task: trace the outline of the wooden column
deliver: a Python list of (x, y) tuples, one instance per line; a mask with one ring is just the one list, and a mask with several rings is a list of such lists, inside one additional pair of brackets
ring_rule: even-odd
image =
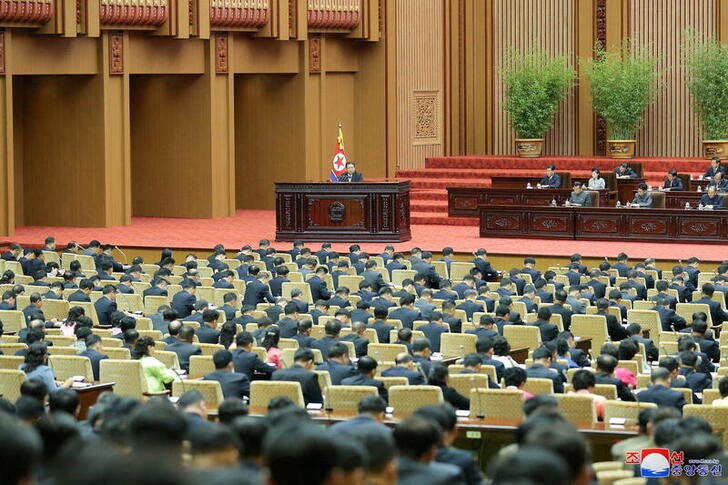
[[(590, 93), (590, 86), (581, 69), (581, 62), (577, 62), (575, 66), (578, 72), (577, 105), (577, 154), (583, 156), (594, 156), (595, 136), (595, 121)], [(596, 7), (595, 0), (582, 0), (576, 3), (577, 23), (577, 60), (592, 58), (595, 39), (595, 21)]]
[(13, 85), (11, 72), (12, 60), (8, 54), (10, 51), (9, 47), (12, 40), (12, 34), (9, 30), (0, 33), (0, 236), (10, 236), (14, 234), (15, 226), (14, 138), (13, 121)]

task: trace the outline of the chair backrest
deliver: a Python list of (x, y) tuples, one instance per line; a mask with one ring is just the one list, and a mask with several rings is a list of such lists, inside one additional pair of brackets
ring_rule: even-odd
[[(93, 301), (91, 302), (73, 302), (73, 306), (79, 306), (83, 308), (85, 312), (85, 315), (89, 317), (95, 325), (99, 325), (98, 315), (97, 315), (95, 307)], [(93, 291), (92, 293), (92, 301), (93, 299)]]
[(218, 408), (224, 397), (220, 383), (214, 380), (190, 379), (184, 380), (175, 380), (172, 384), (172, 395), (178, 397), (190, 390), (197, 390), (201, 392), (208, 408), (214, 409)]
[(573, 423), (581, 423), (590, 424), (597, 421), (597, 417), (593, 398), (591, 396), (578, 394), (554, 394), (559, 403), (559, 409), (566, 419)]
[(72, 345), (76, 341), (75, 337), (70, 336), (54, 335), (49, 335), (45, 339), (53, 343), (53, 347), (63, 347)]
[(49, 360), (51, 367), (56, 378), (60, 380), (65, 380), (71, 377), (78, 376), (83, 376), (86, 382), (93, 382), (94, 378), (91, 365), (91, 361), (88, 357), (82, 356), (50, 355)]
[(104, 348), (104, 354), (108, 356), (110, 359), (127, 360), (131, 358), (130, 351), (128, 348), (119, 347), (115, 348), (113, 347)]
[(400, 344), (388, 344), (370, 343), (368, 346), (368, 355), (379, 362), (387, 361), (391, 362), (395, 361), (397, 355), (401, 353), (407, 353), (407, 346)]
[(257, 380), (251, 382), (250, 391), (250, 406), (256, 408), (267, 408), (268, 404), (273, 397), (284, 396), (291, 398), (295, 404), (301, 407), (305, 407), (305, 403), (303, 397), (300, 383), (288, 381), (263, 381)]
[(203, 376), (208, 373), (215, 371), (214, 363), (211, 355), (191, 355), (189, 363), (189, 375), (195, 377), (199, 377)]
[(114, 382), (114, 393), (121, 396), (130, 397), (141, 399), (147, 390), (147, 385), (142, 366), (141, 361), (137, 360), (104, 359), (99, 362), (100, 366), (99, 377), (102, 382)]
[(594, 388), (594, 394), (602, 396), (607, 399), (611, 399), (613, 400), (617, 399), (617, 389), (615, 385), (609, 384), (596, 384)]
[(283, 282), (282, 285), (282, 297), (287, 300), (290, 300), (291, 296), (291, 291), (294, 289), (300, 289), (302, 292), (301, 299), (306, 302), (309, 304), (313, 304), (310, 285), (304, 282)]
[(280, 349), (284, 349), (288, 348), (296, 350), (299, 348), (299, 344), (297, 340), (289, 338), (281, 338), (280, 337), (278, 346)]
[(546, 378), (533, 378), (529, 377), (526, 382), (523, 389), (532, 394), (554, 394), (553, 385), (553, 380)]
[(476, 350), (477, 335), (458, 333), (443, 333), (441, 336), (441, 353), (444, 358), (463, 356), (470, 353), (474, 353)]
[(68, 315), (69, 306), (69, 302), (64, 300), (56, 299), (44, 299), (42, 309), (45, 316), (48, 320), (54, 319), (61, 320), (65, 319)]
[(541, 337), (539, 328), (535, 326), (521, 325), (505, 325), (503, 328), (503, 335), (508, 341), (512, 348), (517, 348), (526, 347), (532, 350), (540, 346), (541, 342)]
[(392, 284), (398, 287), (402, 287), (402, 282), (406, 279), (414, 279), (417, 273), (415, 270), (392, 270)]
[(457, 390), (463, 396), (469, 396), (472, 389), (484, 388), (488, 388), (488, 378), (487, 374), (478, 373), (480, 374), (449, 374), (448, 381), (449, 386)]
[(220, 350), (225, 350), (224, 346), (220, 344), (198, 343), (197, 345), (199, 346), (203, 355), (212, 355), (216, 352)]
[(142, 295), (138, 294), (130, 294), (118, 293), (116, 300), (117, 306), (119, 311), (130, 312), (144, 311), (144, 305), (142, 299)]
[(328, 370), (314, 370), (315, 374), (316, 372), (318, 382), (324, 396), (326, 395), (327, 389), (333, 385), (332, 383), (330, 374)]
[(570, 331), (576, 336), (592, 339), (592, 349), (600, 349), (604, 343), (609, 341), (607, 329), (606, 318), (601, 315), (576, 315), (572, 315)]
[(21, 310), (0, 310), (0, 320), (3, 324), (4, 330), (6, 332), (18, 332), (26, 326), (24, 315)]
[(364, 397), (378, 394), (377, 388), (373, 386), (353, 386), (340, 385), (336, 386), (332, 386), (326, 391), (325, 408), (337, 411), (356, 411), (359, 403)]
[(159, 307), (165, 305), (169, 305), (170, 298), (166, 296), (151, 295), (144, 297), (144, 305), (143, 310), (146, 316), (157, 312)]
[(17, 370), (20, 365), (24, 362), (24, 356), (6, 355), (0, 355), (0, 369)]
[(156, 350), (154, 352), (154, 356), (165, 365), (168, 369), (180, 369), (178, 354), (172, 351)]
[[(715, 323), (712, 320), (711, 313), (708, 305), (703, 303), (677, 303), (676, 308), (676, 313), (685, 319), (686, 321), (691, 322), (692, 320), (692, 314), (698, 312), (703, 312), (707, 314), (708, 319), (707, 323), (711, 326)], [(719, 324), (722, 322), (716, 322)]]
[[(728, 406), (716, 406), (701, 404), (696, 404), (688, 403), (683, 408), (683, 417), (695, 416), (703, 419), (709, 423), (714, 430), (725, 430), (728, 425)], [(722, 432), (724, 448), (728, 441), (728, 437), (725, 432)]]
[(639, 414), (643, 409), (657, 407), (657, 405), (653, 403), (635, 402), (628, 402), (616, 400), (607, 400), (605, 407), (605, 411), (604, 420), (606, 424), (613, 418), (622, 418), (626, 420), (628, 424), (636, 424), (638, 421)]
[(443, 398), (442, 391), (438, 386), (421, 385), (417, 386), (392, 386), (389, 390), (389, 405), (394, 408), (394, 413), (399, 415), (412, 413), (418, 408), (429, 405), (443, 403)]
[(20, 396), (20, 387), (26, 379), (25, 374), (23, 371), (15, 369), (0, 369), (0, 395), (7, 400), (14, 403)]
[(48, 351), (50, 355), (74, 355), (78, 354), (80, 350), (76, 347), (70, 346), (65, 347), (61, 346), (51, 346)]
[(377, 378), (378, 380), (382, 381), (386, 389), (389, 389), (394, 386), (404, 386), (409, 385), (409, 380), (405, 377), (383, 377), (378, 375)]
[(627, 321), (630, 323), (638, 323), (643, 330), (649, 330), (650, 337), (657, 343), (659, 342), (659, 334), (662, 329), (659, 314), (657, 311), (648, 309), (631, 309), (627, 311)]
[(477, 388), (470, 391), (470, 403), (471, 417), (476, 416), (480, 416), (500, 418), (511, 418), (520, 421), (523, 417), (523, 392), (519, 390), (497, 389)]
[(5, 355), (13, 355), (17, 352), (28, 348), (27, 344), (23, 343), (4, 343), (0, 345), (0, 351)]
[(703, 400), (703, 405), (711, 405), (713, 401), (717, 400), (722, 398), (718, 389), (704, 389), (702, 394)]
[(450, 279), (453, 281), (458, 281), (462, 280), (464, 276), (470, 274), (470, 270), (475, 267), (473, 263), (465, 262), (452, 262), (450, 265)]

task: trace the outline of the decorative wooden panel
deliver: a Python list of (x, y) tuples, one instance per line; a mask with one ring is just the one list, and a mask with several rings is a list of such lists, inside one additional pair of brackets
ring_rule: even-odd
[[(513, 154), (515, 150), (515, 135), (511, 127), (510, 120), (503, 108), (504, 102), (504, 88), (498, 74), (500, 61), (511, 47), (523, 52), (537, 46), (555, 55), (567, 55), (572, 66), (576, 66), (576, 4), (577, 0), (494, 0), (494, 17), (493, 42), (495, 69), (494, 84), (493, 148), (494, 154)], [(546, 137), (544, 154), (575, 155), (577, 151), (575, 89), (571, 89), (555, 118), (554, 125)]]
[(135, 0), (101, 0), (99, 13), (101, 24), (107, 26), (158, 26), (162, 24), (167, 20), (169, 13), (169, 6), (167, 0), (158, 0), (142, 2)]
[(638, 134), (637, 156), (702, 156), (702, 129), (692, 106), (692, 101), (688, 92), (681, 47), (686, 29), (691, 28), (707, 36), (715, 36), (716, 30), (717, 0), (630, 0), (629, 7), (630, 35), (637, 46), (646, 48), (656, 55), (660, 55), (659, 67), (664, 70), (664, 88), (646, 114), (643, 125)]
[(396, 2), (397, 30), (396, 54), (397, 70), (397, 166), (402, 169), (423, 167), (425, 157), (443, 156), (442, 126), (444, 63), (444, 33), (443, 29), (444, 17), (443, 2), (439, 0), (399, 0)]
[(41, 25), (46, 23), (53, 17), (54, 11), (54, 3), (50, 0), (23, 0), (25, 1), (0, 0), (0, 23), (7, 24), (18, 24)]

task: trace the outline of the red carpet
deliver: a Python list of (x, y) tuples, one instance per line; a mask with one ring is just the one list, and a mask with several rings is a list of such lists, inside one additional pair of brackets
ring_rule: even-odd
[[(570, 171), (573, 179), (590, 177), (592, 168), (597, 167), (604, 171), (613, 170), (620, 162), (602, 157), (546, 157), (531, 159), (503, 156), (463, 156), (453, 157), (427, 158), (424, 169), (410, 170), (399, 170), (395, 176), (400, 179), (409, 179), (412, 185), (411, 202), (411, 219), (413, 224), (427, 224), (460, 226), (464, 225), (477, 227), (478, 221), (474, 218), (447, 218), (447, 187), (491, 187), (491, 177), (505, 174), (541, 177), (547, 164), (555, 164), (557, 171)], [(632, 161), (642, 163), (644, 176), (652, 186), (659, 186), (663, 183), (667, 171), (673, 168), (684, 174), (703, 175), (710, 161), (702, 159), (670, 158), (651, 159), (637, 158)]]
[[(18, 227), (13, 237), (0, 239), (0, 243), (17, 242), (25, 245), (40, 246), (46, 236), (53, 235), (61, 245), (73, 239), (84, 245), (91, 239), (99, 239), (102, 243), (128, 247), (210, 249), (217, 243), (222, 243), (227, 248), (234, 249), (246, 244), (256, 247), (259, 240), (265, 238), (273, 240), (275, 232), (275, 211), (251, 210), (241, 210), (233, 217), (214, 220), (134, 217), (130, 226), (103, 228), (46, 227), (34, 226)], [(447, 246), (453, 247), (456, 251), (469, 253), (482, 246), (492, 254), (515, 255), (542, 255), (565, 256), (578, 252), (585, 256), (613, 256), (623, 251), (635, 258), (653, 257), (667, 260), (685, 259), (692, 256), (708, 261), (724, 260), (728, 257), (725, 247), (708, 245), (607, 242), (585, 242), (550, 240), (479, 238), (477, 227), (412, 225), (412, 241), (394, 245), (397, 250), (407, 251), (416, 246), (429, 250), (438, 251)], [(385, 244), (381, 243), (362, 244), (364, 251), (378, 254)], [(348, 252), (348, 243), (334, 243), (335, 250)], [(284, 249), (290, 248), (290, 242), (281, 242), (274, 245)], [(318, 247), (316, 243), (309, 243), (309, 247)]]

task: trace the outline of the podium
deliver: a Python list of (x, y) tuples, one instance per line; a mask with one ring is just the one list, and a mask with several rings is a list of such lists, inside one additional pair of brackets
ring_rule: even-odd
[(333, 183), (275, 183), (276, 203), (276, 240), (287, 241), (297, 240), (310, 241), (385, 242), (403, 242), (411, 239), (410, 222), (410, 181), (397, 181), (395, 182)]

